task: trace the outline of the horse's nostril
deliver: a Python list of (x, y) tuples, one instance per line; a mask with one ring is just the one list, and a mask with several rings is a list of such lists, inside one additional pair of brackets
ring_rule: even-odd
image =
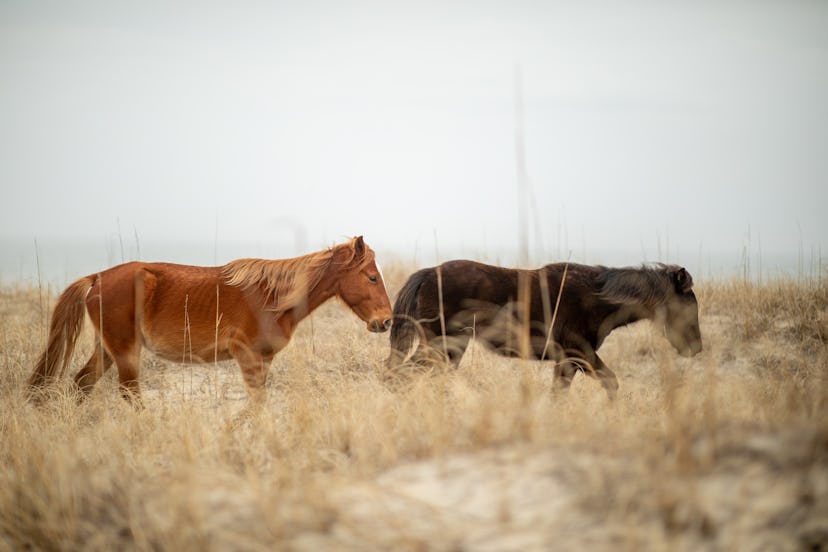
[(384, 328), (387, 330), (392, 326), (392, 320), (391, 318), (387, 318), (383, 323)]

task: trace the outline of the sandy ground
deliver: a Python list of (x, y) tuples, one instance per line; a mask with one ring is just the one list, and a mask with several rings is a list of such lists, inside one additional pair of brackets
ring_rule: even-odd
[(811, 451), (802, 445), (812, 440), (798, 434), (791, 439), (751, 437), (722, 450), (714, 468), (680, 482), (672, 479), (659, 486), (633, 462), (559, 448), (510, 447), (396, 466), (372, 481), (342, 486), (332, 494), (333, 503), (343, 512), (328, 535), (309, 535), (296, 542), (303, 549), (345, 545), (357, 549), (369, 543), (377, 549), (401, 545), (432, 550), (543, 550), (591, 547), (633, 549), (638, 548), (772, 550), (820, 549), (828, 544), (828, 467), (789, 470), (790, 465), (809, 464)]

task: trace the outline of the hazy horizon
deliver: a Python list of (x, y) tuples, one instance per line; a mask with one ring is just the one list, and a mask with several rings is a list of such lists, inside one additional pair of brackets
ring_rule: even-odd
[[(415, 243), (412, 249), (403, 252), (382, 247), (376, 247), (378, 261), (385, 266), (399, 265), (411, 269), (432, 265), (452, 259), (463, 258), (505, 266), (524, 266), (534, 268), (553, 262), (567, 262), (621, 266), (636, 266), (657, 262), (675, 263), (686, 267), (698, 282), (731, 278), (748, 278), (754, 282), (765, 282), (778, 278), (809, 279), (825, 277), (827, 260), (820, 248), (798, 249), (780, 254), (760, 250), (758, 243), (728, 252), (666, 250), (671, 245), (665, 241), (636, 249), (622, 250), (578, 247), (559, 254), (531, 251), (528, 263), (519, 263), (517, 247), (495, 248), (447, 247), (432, 243)], [(158, 261), (207, 266), (221, 265), (233, 259), (244, 257), (287, 258), (319, 249), (319, 247), (302, 247), (298, 242), (278, 241), (149, 241), (133, 236), (110, 235), (97, 240), (13, 240), (0, 237), (0, 247), (5, 252), (0, 260), (0, 285), (48, 285), (59, 289), (78, 278), (129, 261)]]

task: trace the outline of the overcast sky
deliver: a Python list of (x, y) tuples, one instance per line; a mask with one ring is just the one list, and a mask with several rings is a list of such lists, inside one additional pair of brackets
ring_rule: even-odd
[[(364, 234), (369, 244), (402, 258), (424, 260), (438, 245), (442, 256), (508, 257), (518, 246), (518, 202), (515, 145), (515, 70), (521, 67), (526, 165), (534, 204), (528, 222), (534, 264), (565, 258), (595, 262), (670, 260), (698, 266), (713, 255), (738, 269), (744, 247), (771, 259), (828, 249), (828, 1), (580, 2), (166, 2), (1, 0), (0, 9), (0, 239), (27, 244), (102, 242), (116, 235), (128, 244), (144, 242), (142, 256), (152, 255), (152, 242), (196, 243), (213, 252), (217, 243), (257, 243), (286, 256)], [(223, 246), (222, 251), (242, 256), (262, 254)], [(294, 229), (301, 228), (299, 245), (294, 244)]]

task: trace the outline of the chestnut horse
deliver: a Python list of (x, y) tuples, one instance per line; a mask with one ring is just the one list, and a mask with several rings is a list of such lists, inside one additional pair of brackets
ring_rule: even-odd
[(698, 307), (690, 274), (682, 267), (662, 264), (637, 268), (612, 268), (563, 263), (551, 264), (536, 270), (509, 269), (470, 261), (458, 260), (418, 271), (410, 277), (399, 293), (394, 306), (395, 322), (391, 331), (391, 352), (387, 364), (392, 369), (409, 358), (418, 364), (447, 360), (458, 365), (472, 335), (503, 355), (556, 361), (554, 389), (567, 389), (579, 369), (599, 380), (610, 397), (614, 398), (618, 387), (617, 378), (596, 353), (604, 340), (614, 329), (642, 319), (650, 319), (665, 330), (666, 337), (680, 354), (691, 357), (702, 350), (702, 344), (698, 320)]
[(375, 262), (375, 256), (361, 236), (326, 250), (287, 260), (239, 259), (217, 267), (203, 267), (161, 263), (130, 262), (81, 278), (67, 288), (59, 298), (52, 316), (47, 346), (29, 379), (30, 390), (35, 390), (61, 376), (70, 360), (87, 311), (96, 330), (95, 351), (74, 379), (83, 397), (90, 392), (96, 382), (113, 363), (117, 366), (122, 396), (140, 404), (139, 369), (140, 351), (145, 347), (160, 357), (177, 362), (203, 363), (234, 358), (238, 362), (251, 399), (261, 400), (270, 363), (274, 356), (287, 345), (299, 322), (329, 298), (338, 297), (374, 332), (383, 332), (391, 326), (391, 308), (384, 282)]

